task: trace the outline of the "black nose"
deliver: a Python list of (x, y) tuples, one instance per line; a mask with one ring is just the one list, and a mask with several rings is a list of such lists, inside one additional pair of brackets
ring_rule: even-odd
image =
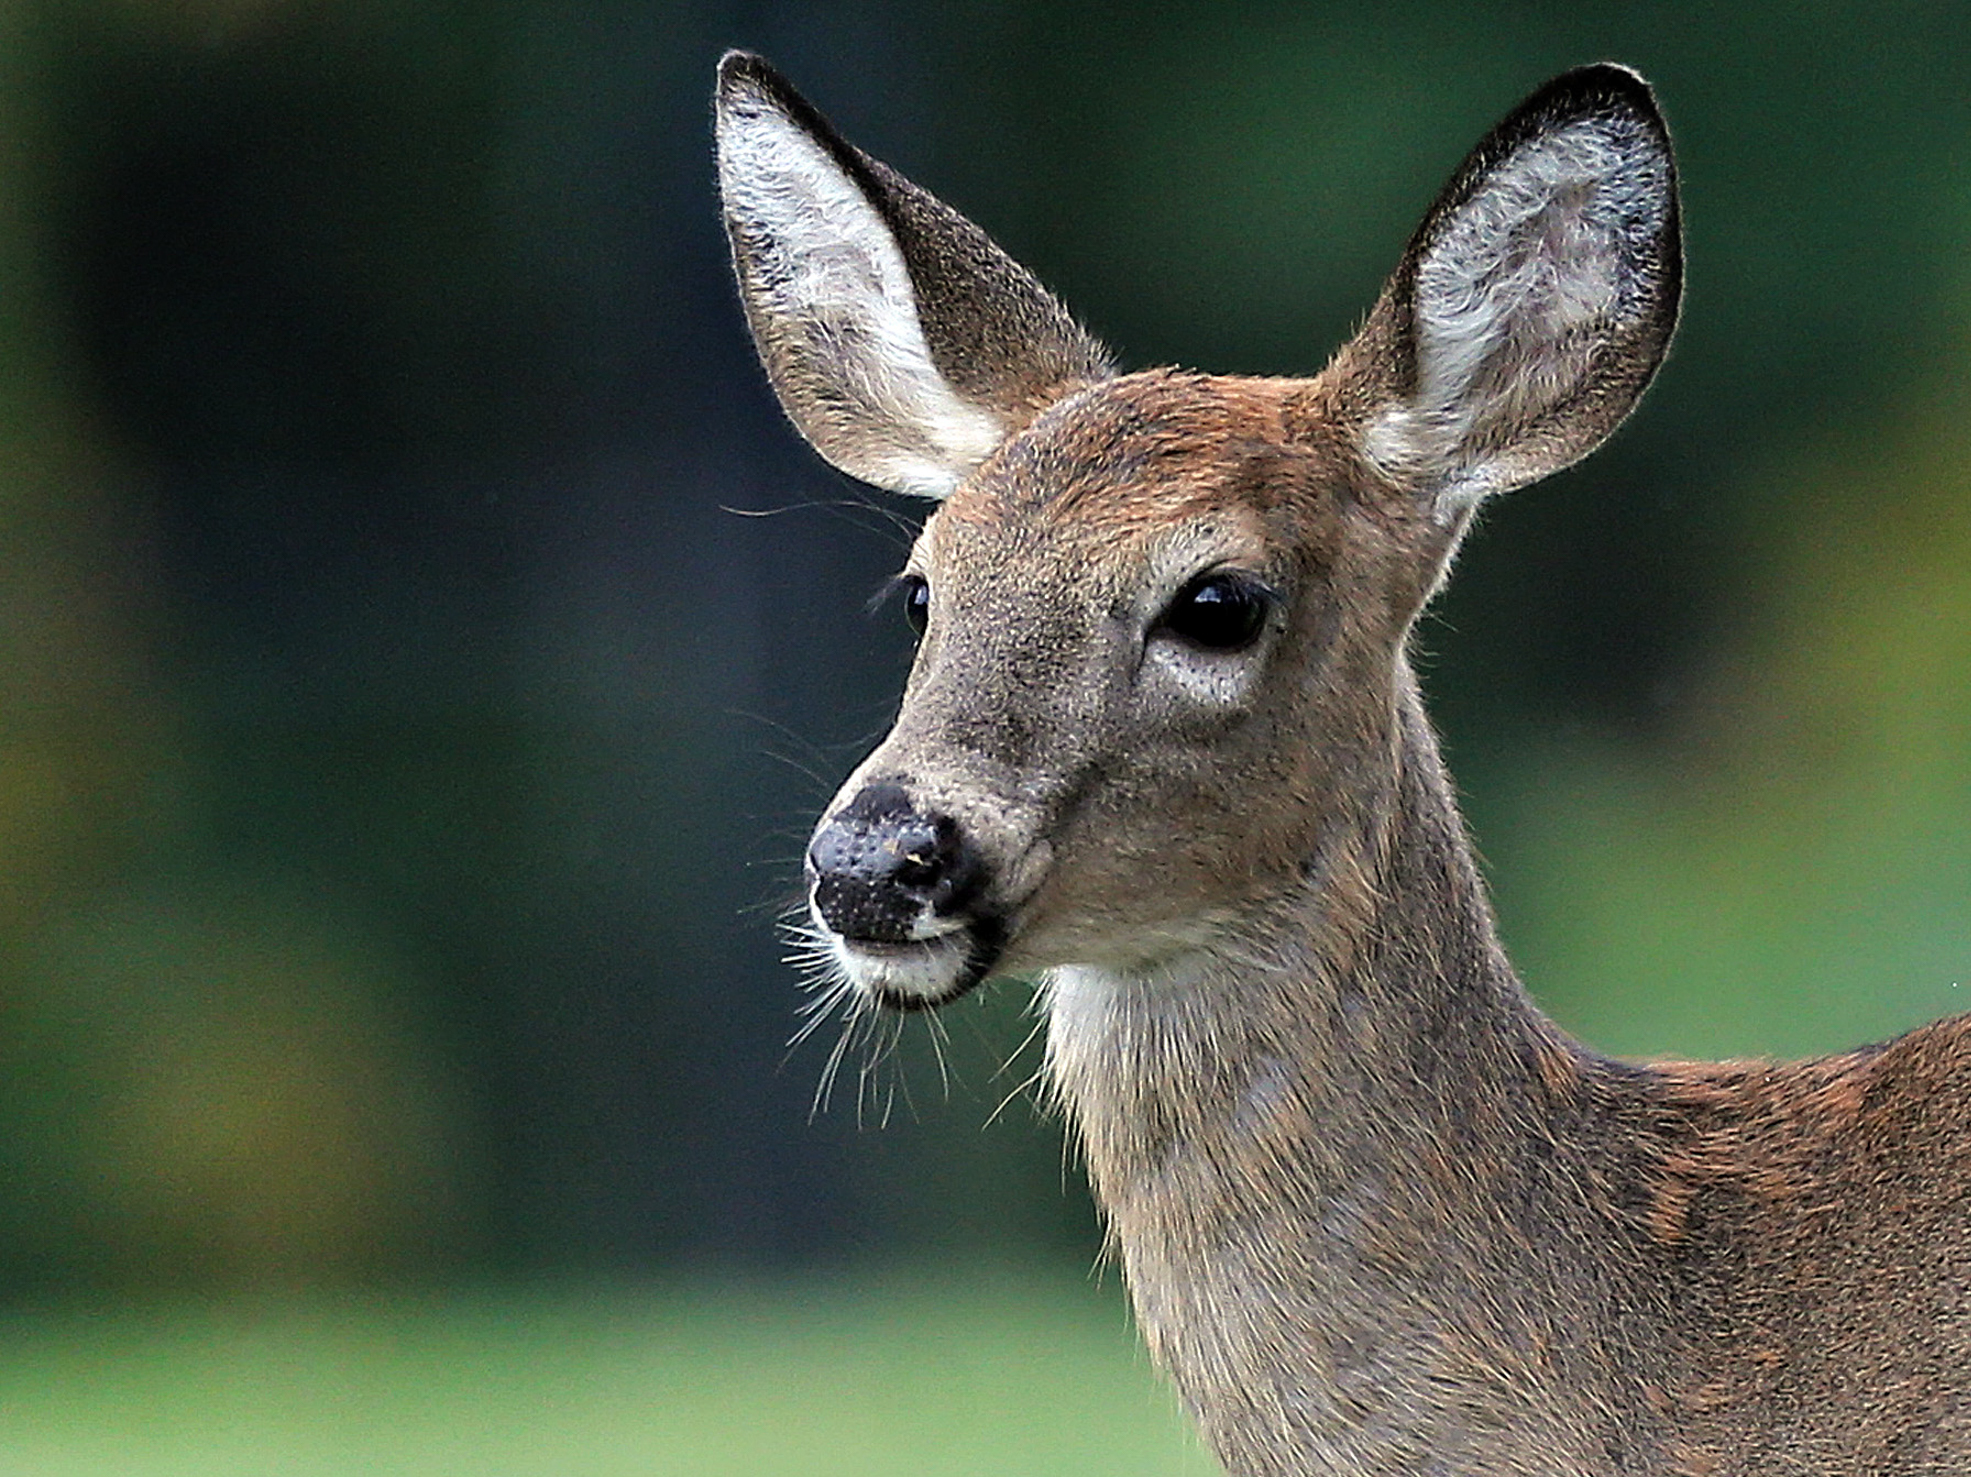
[(903, 788), (891, 783), (869, 784), (820, 828), (809, 848), (807, 860), (813, 902), (825, 924), (844, 937), (875, 942), (906, 942), (926, 912), (951, 917), (975, 895), (983, 872), (979, 857), (952, 817), (918, 813)]

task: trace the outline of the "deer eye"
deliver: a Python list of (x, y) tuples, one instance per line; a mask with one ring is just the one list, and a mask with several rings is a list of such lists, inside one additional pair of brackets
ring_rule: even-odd
[(1249, 646), (1261, 632), (1273, 599), (1271, 592), (1249, 576), (1221, 571), (1195, 577), (1178, 592), (1159, 620), (1155, 629), (1168, 632), (1206, 651), (1233, 652)]
[(921, 576), (907, 573), (899, 578), (905, 617), (917, 636), (921, 637), (925, 632), (928, 622), (930, 599), (928, 581)]

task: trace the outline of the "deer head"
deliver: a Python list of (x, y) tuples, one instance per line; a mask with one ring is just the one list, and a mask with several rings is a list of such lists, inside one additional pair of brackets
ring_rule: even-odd
[(897, 1009), (940, 1005), (993, 973), (1030, 974), (1075, 965), (1139, 977), (1248, 933), (1253, 920), (1315, 890), (1336, 901), (1375, 884), (1410, 686), (1403, 645), (1481, 500), (1566, 467), (1609, 435), (1648, 384), (1673, 332), (1681, 284), (1678, 209), (1671, 148), (1646, 83), (1610, 64), (1569, 72), (1537, 92), (1478, 145), (1427, 212), (1359, 333), (1312, 379), (1237, 378), (1163, 369), (1123, 374), (1062, 306), (974, 225), (844, 140), (763, 61), (734, 53), (721, 66), (717, 98), (719, 176), (745, 310), (776, 393), (796, 428), (837, 468), (877, 486), (939, 500), (899, 579), (920, 643), (895, 728), (845, 783), (806, 856), (812, 919), (857, 992)]

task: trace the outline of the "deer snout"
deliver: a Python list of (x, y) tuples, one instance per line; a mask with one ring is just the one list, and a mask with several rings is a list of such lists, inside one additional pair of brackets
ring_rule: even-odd
[(985, 869), (979, 852), (952, 816), (919, 812), (904, 789), (892, 782), (868, 784), (819, 828), (806, 855), (812, 902), (818, 916), (835, 934), (857, 943), (898, 944), (925, 940), (950, 930), (950, 920), (978, 895)]

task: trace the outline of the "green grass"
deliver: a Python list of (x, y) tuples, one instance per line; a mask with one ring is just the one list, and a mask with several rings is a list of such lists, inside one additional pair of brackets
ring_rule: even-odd
[(1087, 1283), (987, 1279), (765, 1284), (720, 1292), (620, 1288), (454, 1298), (241, 1304), (97, 1315), (51, 1312), (0, 1321), (0, 1473), (53, 1477), (321, 1477), (325, 1474), (568, 1477), (668, 1474), (855, 1474), (1202, 1477), (1215, 1473), (1138, 1347), (1116, 1296)]

